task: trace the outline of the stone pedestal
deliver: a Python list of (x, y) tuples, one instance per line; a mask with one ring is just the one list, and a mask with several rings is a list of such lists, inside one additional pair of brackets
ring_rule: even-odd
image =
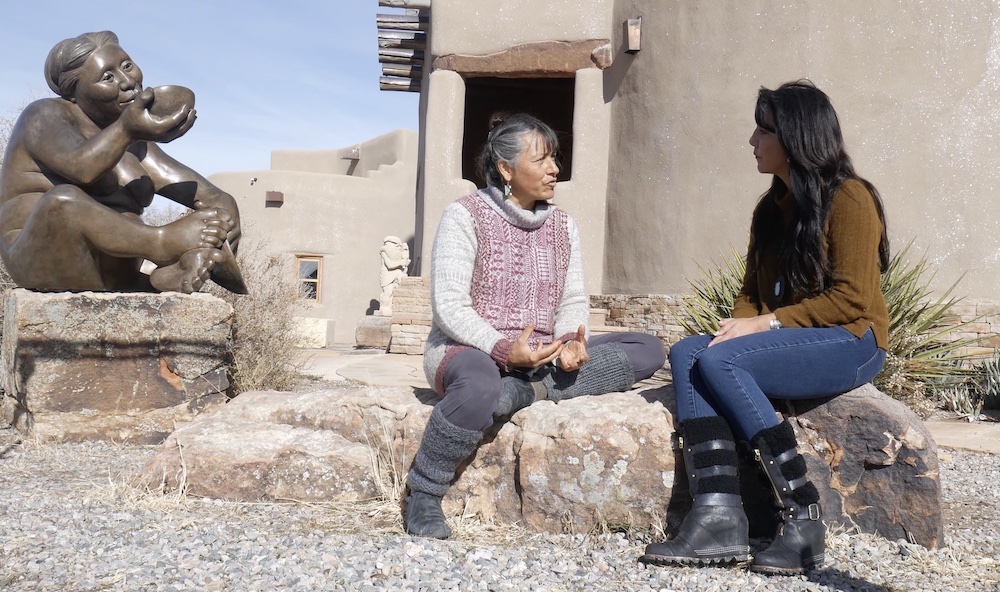
[(392, 317), (376, 315), (363, 317), (358, 323), (355, 336), (357, 347), (387, 349), (390, 343), (391, 333)]
[(151, 293), (40, 293), (18, 288), (6, 293), (0, 372), (0, 413), (20, 431), (42, 441), (111, 440), (158, 444), (179, 425), (203, 410), (226, 401), (227, 370), (233, 313), (230, 304), (208, 294)]

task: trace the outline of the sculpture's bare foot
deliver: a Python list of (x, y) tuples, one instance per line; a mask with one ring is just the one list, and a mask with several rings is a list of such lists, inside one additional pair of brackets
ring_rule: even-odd
[(207, 248), (202, 248), (189, 251), (181, 256), (177, 263), (156, 269), (150, 275), (150, 281), (154, 288), (160, 291), (174, 291), (189, 294), (198, 291), (210, 277), (210, 273), (213, 267), (224, 258), (224, 254), (219, 249)]
[(228, 211), (216, 207), (203, 210), (196, 210), (164, 226), (159, 228), (158, 240), (150, 259), (159, 264), (166, 265), (176, 262), (184, 255), (195, 249), (208, 248), (219, 249), (233, 223), (231, 215)]

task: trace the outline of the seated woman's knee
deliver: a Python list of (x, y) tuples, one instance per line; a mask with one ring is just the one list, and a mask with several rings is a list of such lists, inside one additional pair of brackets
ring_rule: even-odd
[(92, 204), (97, 204), (86, 192), (77, 186), (66, 184), (62, 184), (54, 187), (45, 193), (40, 199), (38, 203), (37, 208), (47, 212), (51, 212), (63, 209), (70, 205), (87, 203)]
[(655, 336), (643, 333), (636, 333), (634, 336), (634, 341), (639, 347), (640, 354), (636, 356), (632, 362), (635, 366), (633, 370), (637, 380), (643, 380), (650, 377), (664, 366), (666, 359), (666, 355), (664, 347), (661, 341)]
[(695, 335), (684, 338), (670, 346), (668, 356), (671, 368), (679, 367), (691, 364), (691, 359), (707, 347), (708, 343), (712, 337), (708, 335)]

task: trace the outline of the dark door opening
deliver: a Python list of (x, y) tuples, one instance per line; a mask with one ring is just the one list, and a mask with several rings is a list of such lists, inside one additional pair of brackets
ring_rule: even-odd
[(486, 140), (491, 115), (499, 111), (528, 113), (537, 117), (554, 129), (560, 141), (560, 165), (559, 182), (571, 179), (573, 144), (572, 130), (575, 78), (469, 78), (465, 80), (466, 88), (462, 165), (463, 178), (472, 181), (482, 188), (485, 184), (476, 167), (476, 160)]

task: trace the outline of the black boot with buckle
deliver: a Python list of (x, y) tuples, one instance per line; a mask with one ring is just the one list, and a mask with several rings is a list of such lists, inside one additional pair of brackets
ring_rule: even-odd
[(667, 542), (649, 544), (638, 561), (657, 564), (721, 564), (746, 560), (749, 555), (748, 522), (739, 493), (739, 482), (737, 470), (737, 454), (733, 435), (726, 420), (720, 417), (706, 417), (687, 420), (680, 427), (682, 452), (693, 501), (692, 509), (685, 517), (675, 537)]
[(756, 459), (760, 464), (772, 488), (772, 493), (779, 511), (777, 532), (771, 544), (753, 557), (750, 568), (754, 572), (776, 575), (793, 575), (802, 574), (823, 564), (825, 545), (825, 528), (822, 522), (818, 491), (808, 479), (805, 461), (797, 449), (797, 444), (793, 427), (786, 421), (773, 427), (762, 430), (750, 440)]

